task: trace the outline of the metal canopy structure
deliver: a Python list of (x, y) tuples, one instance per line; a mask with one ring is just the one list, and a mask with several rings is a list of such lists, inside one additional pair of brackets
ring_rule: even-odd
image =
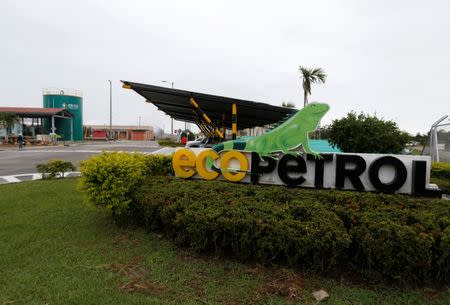
[(24, 124), (24, 119), (27, 118), (41, 120), (41, 125), (43, 125), (42, 122), (43, 119), (51, 119), (51, 130), (54, 135), (56, 130), (55, 125), (55, 118), (62, 119), (70, 119), (70, 138), (73, 142), (73, 116), (67, 109), (63, 108), (45, 108), (23, 107), (0, 107), (0, 112), (14, 114), (21, 122), (20, 128), (22, 129), (22, 125)]
[[(200, 109), (207, 115), (215, 126), (230, 129), (237, 117), (237, 126), (241, 129), (272, 124), (283, 119), (288, 115), (298, 111), (295, 109), (275, 106), (263, 103), (207, 94), (157, 86), (126, 81), (122, 81), (124, 88), (132, 89), (143, 97), (149, 102), (153, 104), (168, 115), (177, 120), (192, 122), (198, 125), (201, 118), (195, 110), (196, 103)], [(237, 109), (237, 113), (233, 121), (232, 111), (233, 103)]]
[(73, 116), (64, 108), (44, 108), (22, 107), (0, 107), (0, 112), (13, 114), (19, 117), (30, 118), (45, 118), (54, 116), (59, 117), (66, 117), (70, 118)]

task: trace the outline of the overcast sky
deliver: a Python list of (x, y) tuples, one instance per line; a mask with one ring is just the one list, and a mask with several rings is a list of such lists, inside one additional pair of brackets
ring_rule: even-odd
[(245, 99), (280, 105), (282, 101), (289, 101), (302, 108), (302, 94), (298, 66), (323, 67), (328, 75), (327, 84), (312, 87), (312, 100), (328, 103), (332, 108), (323, 120), (326, 124), (350, 111), (364, 112), (395, 120), (401, 128), (410, 132), (425, 132), (441, 115), (450, 114), (450, 1), (383, 0), (325, 1), (221, 1), (79, 0), (1, 0), (0, 21), (0, 106), (42, 106), (42, 87), (65, 87), (82, 89), (84, 96), (84, 123), (105, 124), (109, 119), (109, 96), (108, 79), (113, 80), (113, 124), (137, 124), (140, 115), (144, 124), (163, 127), (169, 133), (171, 120), (131, 90), (122, 89), (120, 79), (163, 86), (162, 80), (174, 81), (176, 88)]

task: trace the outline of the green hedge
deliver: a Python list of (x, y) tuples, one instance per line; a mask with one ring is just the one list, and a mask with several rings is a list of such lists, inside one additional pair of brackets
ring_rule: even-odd
[(156, 155), (146, 155), (138, 153), (129, 153), (115, 152), (111, 153), (102, 153), (80, 163), (81, 176), (79, 188), (86, 193), (88, 202), (98, 206), (104, 206), (111, 209), (114, 215), (120, 215), (129, 210), (130, 204), (137, 189), (144, 183), (145, 179), (154, 175), (167, 175), (172, 172), (171, 157)]
[(431, 176), (435, 178), (448, 179), (450, 179), (450, 163), (438, 162), (433, 162), (431, 168)]
[(385, 277), (401, 282), (449, 281), (450, 267), (450, 202), (402, 195), (389, 195), (331, 190), (318, 190), (242, 184), (217, 181), (186, 180), (169, 177), (171, 170), (171, 157), (124, 153), (104, 153), (81, 163), (82, 176), (80, 186), (86, 193), (88, 200), (96, 205), (111, 208), (116, 221), (137, 224), (149, 230), (164, 231), (179, 244), (191, 247), (197, 251), (207, 251), (234, 256), (241, 259), (255, 259), (263, 263), (283, 263), (309, 270), (324, 270), (353, 269), (370, 278)]
[(53, 159), (55, 160), (50, 160), (49, 162), (40, 164), (36, 164), (36, 168), (41, 175), (42, 175), (42, 179), (51, 179), (56, 178), (60, 174), (62, 178), (66, 172), (73, 171), (76, 169), (74, 165), (71, 162), (57, 159)]
[(431, 182), (437, 184), (442, 191), (447, 194), (450, 194), (450, 163), (438, 162), (433, 162), (431, 168)]
[(147, 229), (164, 231), (177, 242), (199, 251), (213, 251), (218, 254), (227, 253), (242, 259), (255, 259), (264, 263), (280, 262), (310, 270), (326, 270), (342, 268), (352, 268), (370, 278), (385, 277), (401, 282), (423, 282), (427, 280), (446, 282), (449, 278), (450, 254), (450, 202), (441, 200), (419, 199), (406, 196), (323, 190), (289, 189), (276, 186), (259, 186), (213, 181), (202, 181), (184, 180), (167, 177), (154, 178), (141, 188), (138, 197), (139, 209), (131, 216)]
[(175, 141), (171, 138), (162, 138), (158, 140), (158, 144), (161, 146), (179, 147), (184, 147), (185, 145)]

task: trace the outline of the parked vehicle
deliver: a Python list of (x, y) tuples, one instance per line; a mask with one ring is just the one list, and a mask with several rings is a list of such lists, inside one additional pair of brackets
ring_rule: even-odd
[(206, 147), (210, 148), (211, 147), (215, 144), (213, 139), (207, 138), (199, 138), (193, 141), (188, 141), (185, 146), (187, 148), (192, 148), (199, 147), (203, 148)]

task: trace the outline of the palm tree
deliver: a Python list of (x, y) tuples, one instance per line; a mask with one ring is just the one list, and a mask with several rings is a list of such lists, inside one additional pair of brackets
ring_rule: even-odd
[(326, 78), (327, 76), (325, 72), (322, 68), (308, 68), (300, 66), (299, 69), (300, 72), (302, 77), (302, 83), (304, 94), (304, 105), (305, 107), (308, 103), (308, 95), (311, 95), (311, 85), (317, 83), (324, 83), (326, 82)]

